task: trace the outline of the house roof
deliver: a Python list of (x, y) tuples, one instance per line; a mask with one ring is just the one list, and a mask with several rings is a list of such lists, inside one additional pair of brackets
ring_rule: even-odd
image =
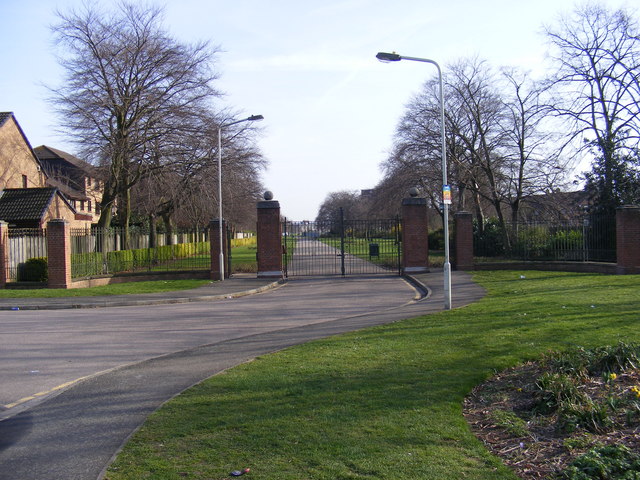
[[(0, 194), (0, 220), (10, 223), (20, 221), (40, 221), (43, 217), (56, 195), (61, 195), (56, 188), (48, 187), (43, 188), (29, 188), (7, 189), (3, 190)], [(62, 199), (66, 201), (61, 194)], [(69, 205), (72, 210), (74, 209)]]
[(63, 160), (77, 168), (92, 176), (95, 176), (95, 167), (83, 160), (71, 154), (49, 146), (43, 145), (35, 148), (34, 151), (36, 155), (42, 162), (46, 162), (48, 160)]

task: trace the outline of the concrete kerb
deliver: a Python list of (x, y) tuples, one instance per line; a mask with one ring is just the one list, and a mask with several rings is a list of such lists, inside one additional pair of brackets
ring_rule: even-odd
[[(205, 301), (218, 301), (262, 293), (279, 287), (286, 283), (286, 279), (280, 279), (266, 283), (262, 280), (263, 285), (250, 288), (241, 285), (238, 289), (215, 294), (203, 293), (206, 287), (185, 291), (168, 292), (160, 294), (149, 294), (127, 295), (108, 297), (62, 297), (53, 299), (49, 298), (11, 299), (0, 299), (0, 311), (33, 310), (87, 309), (98, 308), (133, 306), (178, 304)], [(229, 281), (217, 285), (218, 288)]]

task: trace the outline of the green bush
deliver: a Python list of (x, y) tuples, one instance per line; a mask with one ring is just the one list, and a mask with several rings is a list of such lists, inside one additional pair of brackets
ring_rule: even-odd
[(38, 257), (29, 259), (23, 264), (20, 265), (18, 271), (18, 281), (37, 282), (46, 282), (48, 278), (48, 263), (46, 257)]
[(434, 231), (430, 231), (428, 234), (428, 243), (429, 249), (434, 250), (444, 250), (444, 233), (443, 229), (439, 229)]
[(640, 368), (640, 344), (634, 343), (626, 343), (621, 341), (617, 345), (597, 347), (589, 350), (578, 348), (564, 352), (556, 353), (545, 358), (544, 362), (552, 371), (576, 376), (597, 375), (605, 375), (611, 373), (619, 373), (629, 368)]
[(583, 393), (578, 389), (578, 382), (575, 377), (562, 373), (545, 373), (539, 377), (536, 383), (536, 411), (543, 414), (553, 413), (557, 410), (564, 404), (582, 404), (586, 399)]
[(607, 446), (595, 448), (573, 461), (565, 470), (560, 478), (570, 480), (640, 480), (640, 455), (621, 445), (615, 446)]

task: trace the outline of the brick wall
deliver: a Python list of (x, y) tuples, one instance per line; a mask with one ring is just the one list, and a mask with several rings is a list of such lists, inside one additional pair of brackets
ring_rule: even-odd
[(0, 221), (0, 288), (5, 288), (7, 282), (9, 271), (8, 273), (9, 265), (8, 261), (9, 249), (8, 225), (5, 221)]
[(404, 273), (417, 273), (429, 271), (428, 266), (428, 237), (427, 204), (425, 198), (412, 197), (403, 199), (402, 204), (402, 245), (403, 257), (402, 261)]
[(473, 270), (474, 266), (473, 233), (472, 214), (468, 212), (459, 212), (454, 215), (455, 227), (455, 241), (454, 262), (454, 268), (458, 270)]
[(616, 240), (617, 272), (620, 274), (636, 274), (640, 273), (640, 206), (625, 206), (618, 209), (616, 213)]
[(48, 284), (49, 288), (70, 288), (71, 284), (71, 261), (70, 232), (69, 223), (61, 218), (48, 222), (47, 227), (47, 246), (48, 268)]
[(280, 218), (280, 206), (278, 201), (270, 200), (266, 200), (257, 203), (257, 277), (271, 277), (278, 278), (283, 276), (282, 250), (282, 230)]

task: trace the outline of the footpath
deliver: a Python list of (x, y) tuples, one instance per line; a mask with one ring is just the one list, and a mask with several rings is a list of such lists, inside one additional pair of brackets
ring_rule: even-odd
[(41, 310), (70, 309), (149, 305), (177, 304), (201, 301), (213, 301), (232, 298), (237, 298), (263, 292), (282, 284), (283, 280), (258, 278), (254, 275), (246, 274), (237, 274), (222, 282), (212, 282), (199, 288), (147, 294), (123, 295), (95, 296), (61, 297), (55, 298), (0, 298), (0, 311), (7, 310)]
[[(328, 279), (291, 280), (280, 289), (281, 283), (253, 278), (236, 278), (192, 290), (149, 296), (88, 297), (22, 302), (18, 304), (2, 301), (0, 307), (32, 309), (93, 308), (115, 306), (117, 302), (128, 302), (129, 307), (105, 309), (104, 313), (133, 319), (145, 315), (161, 324), (167, 317), (177, 326), (204, 311), (202, 326), (212, 326), (220, 330), (216, 318), (227, 322), (228, 335), (217, 334), (218, 340), (124, 365), (80, 381), (32, 406), (27, 404), (0, 422), (0, 480), (46, 480), (50, 479), (81, 480), (105, 479), (107, 467), (128, 438), (158, 407), (184, 390), (211, 376), (261, 355), (313, 340), (443, 310), (443, 282), (442, 271), (412, 277), (413, 293), (400, 278)], [(486, 292), (471, 281), (471, 275), (455, 271), (452, 277), (453, 307), (457, 308), (479, 300)], [(39, 312), (16, 312), (17, 316), (5, 311), (0, 316), (14, 323)], [(42, 315), (58, 318), (73, 313), (44, 311)], [(164, 307), (137, 308), (144, 304), (185, 303)], [(86, 315), (100, 326), (95, 317), (102, 312), (86, 310)], [(238, 300), (212, 302), (204, 299), (231, 297)], [(217, 317), (215, 311), (229, 308)], [(260, 295), (246, 296), (258, 292), (267, 292)]]

